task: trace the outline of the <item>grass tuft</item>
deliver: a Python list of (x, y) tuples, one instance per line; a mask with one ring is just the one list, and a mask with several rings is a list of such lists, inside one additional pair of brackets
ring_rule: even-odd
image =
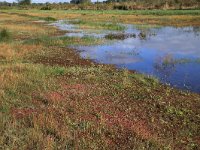
[(1, 30), (0, 35), (0, 42), (7, 42), (11, 40), (12, 36), (10, 32), (6, 29), (2, 29), (4, 30)]
[(52, 17), (48, 17), (44, 18), (44, 20), (49, 22), (52, 21), (57, 21), (57, 19)]

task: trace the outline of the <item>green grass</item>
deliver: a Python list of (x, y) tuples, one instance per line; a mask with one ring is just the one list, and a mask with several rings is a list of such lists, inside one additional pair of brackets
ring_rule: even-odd
[(124, 30), (125, 28), (125, 27), (116, 23), (99, 22), (93, 22), (81, 20), (75, 20), (73, 21), (68, 21), (72, 24), (79, 25), (80, 27), (83, 26), (83, 27), (86, 26), (94, 27), (96, 29), (100, 28), (99, 29), (115, 30)]
[(163, 27), (159, 25), (153, 25), (143, 24), (141, 25), (135, 25), (132, 27), (138, 28), (136, 29), (142, 30), (154, 28), (158, 29)]
[(52, 21), (57, 21), (57, 19), (52, 17), (44, 17), (39, 19), (44, 20), (49, 22)]

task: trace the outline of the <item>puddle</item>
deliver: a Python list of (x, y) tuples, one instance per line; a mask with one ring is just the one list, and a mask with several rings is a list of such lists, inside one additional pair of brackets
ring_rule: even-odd
[(112, 33), (118, 33), (116, 32), (107, 30), (103, 30), (87, 29), (83, 29), (85, 30), (78, 28), (78, 25), (70, 24), (70, 21), (62, 20), (56, 22), (51, 24), (52, 25), (56, 26), (57, 27), (62, 30), (68, 31), (70, 33), (66, 33), (65, 37), (66, 36), (73, 37), (78, 37), (91, 36), (97, 38), (104, 38), (107, 34)]
[(120, 68), (126, 68), (130, 70), (135, 70), (141, 73), (154, 76), (160, 79), (161, 82), (166, 83), (178, 88), (200, 93), (200, 27), (186, 27), (182, 28), (166, 27), (158, 27), (126, 25), (126, 30), (122, 32), (120, 31), (109, 31), (103, 30), (99, 32), (99, 30), (96, 31), (92, 30), (80, 30), (76, 25), (66, 24), (67, 22), (60, 21), (54, 24), (61, 29), (70, 31), (72, 33), (67, 33), (66, 36), (76, 36), (80, 37), (85, 36), (92, 36), (95, 38), (103, 38), (110, 34), (135, 34), (136, 36), (132, 37), (122, 38), (122, 40), (108, 40), (109, 42), (102, 45), (86, 46), (76, 46), (75, 48), (79, 51), (82, 58), (88, 58), (100, 63), (107, 64), (113, 64)]

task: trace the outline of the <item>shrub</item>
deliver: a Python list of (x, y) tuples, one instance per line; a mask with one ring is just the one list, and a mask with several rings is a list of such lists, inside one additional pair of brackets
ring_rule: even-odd
[(105, 36), (106, 39), (115, 40), (115, 39), (118, 40), (124, 40), (128, 38), (134, 38), (137, 36), (134, 34), (126, 34), (122, 33), (114, 34), (112, 33)]
[(40, 9), (42, 10), (51, 10), (53, 9), (49, 6), (45, 6)]
[(52, 21), (56, 21), (58, 20), (52, 17), (47, 17), (45, 18), (44, 19), (44, 20), (49, 22)]
[(6, 42), (11, 40), (11, 34), (7, 29), (3, 29), (2, 31), (1, 29), (0, 36), (0, 42)]

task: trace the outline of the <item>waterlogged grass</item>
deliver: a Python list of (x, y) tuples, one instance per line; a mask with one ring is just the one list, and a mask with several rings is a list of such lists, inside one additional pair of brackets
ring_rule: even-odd
[[(54, 32), (55, 28), (46, 26), (38, 23), (34, 27), (38, 30), (42, 28), (44, 33), (38, 32), (38, 36), (28, 34), (15, 29), (16, 35), (21, 35), (21, 37), (14, 36), (13, 41), (0, 43), (0, 112), (0, 149), (199, 149), (200, 146), (199, 141), (200, 129), (199, 119), (200, 110), (199, 108), (200, 98), (199, 94), (195, 94), (174, 89), (165, 85), (161, 85), (157, 79), (125, 70), (118, 70), (111, 66), (95, 64), (89, 61), (80, 59), (79, 55), (75, 53), (73, 49), (67, 48), (68, 45), (80, 44), (82, 45), (97, 44), (94, 38), (88, 37), (78, 38), (49, 36), (52, 35), (44, 32)], [(9, 21), (15, 19), (21, 22), (26, 20), (27, 27), (22, 31), (33, 32), (32, 28), (33, 24), (29, 24), (26, 15), (14, 18), (10, 15), (11, 20), (8, 20), (8, 15), (1, 15), (0, 21), (3, 25), (7, 25)], [(20, 22), (13, 23), (17, 28)], [(40, 17), (46, 17), (41, 12)], [(12, 29), (8, 25), (8, 30)]]
[(146, 29), (150, 29), (154, 28), (158, 29), (162, 27), (163, 26), (156, 25), (152, 25), (145, 24), (141, 25), (134, 25), (134, 27), (140, 30)]
[(71, 24), (74, 24), (79, 25), (80, 28), (91, 28), (100, 29), (115, 30), (124, 30), (125, 28), (125, 27), (116, 23), (100, 22), (96, 22), (92, 21), (94, 22), (79, 20), (73, 20), (75, 21), (70, 21)]
[(27, 40), (23, 43), (25, 44), (29, 44), (33, 45), (34, 44), (39, 45), (43, 44), (41, 45), (50, 46), (61, 46), (78, 45), (90, 45), (99, 44), (103, 42), (103, 40), (101, 39), (97, 39), (93, 37), (88, 36), (80, 37), (66, 37), (68, 36), (62, 37), (52, 37), (44, 36), (39, 38)]
[(192, 58), (194, 59), (190, 58), (183, 58), (175, 59), (171, 57), (173, 56), (170, 55), (168, 55), (164, 57), (162, 63), (160, 64), (164, 67), (165, 66), (172, 65), (181, 64), (196, 63), (200, 63), (200, 59), (198, 58)]

